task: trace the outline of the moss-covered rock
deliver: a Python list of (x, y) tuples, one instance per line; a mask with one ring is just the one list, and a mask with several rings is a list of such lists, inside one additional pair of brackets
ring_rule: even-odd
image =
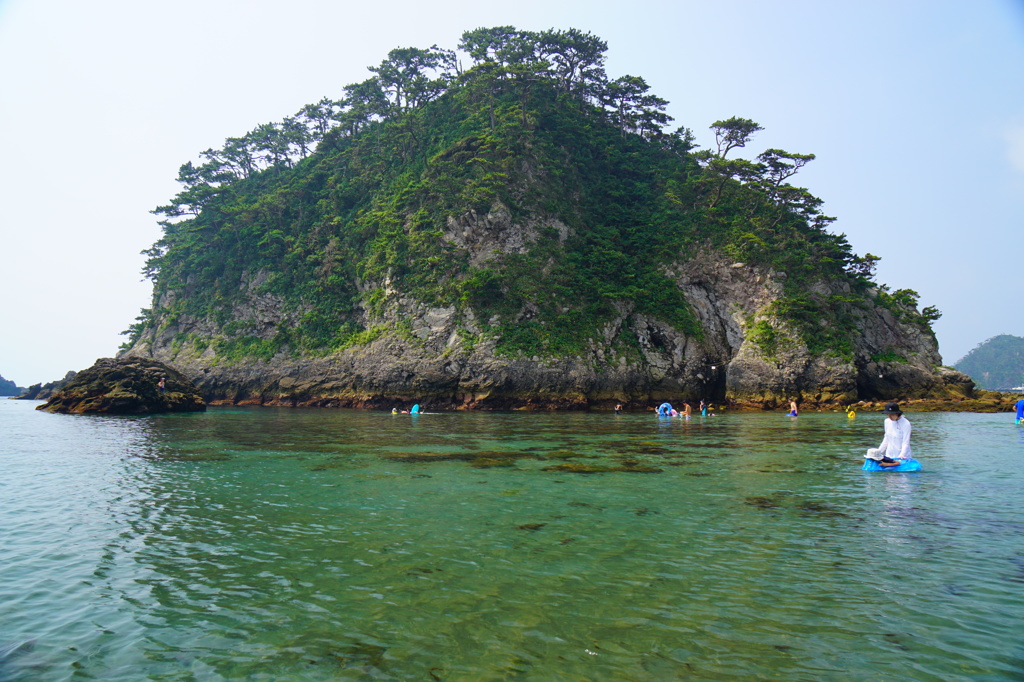
[(206, 404), (194, 385), (180, 372), (158, 361), (148, 358), (133, 356), (119, 359), (101, 358), (91, 367), (78, 373), (73, 379), (37, 409), (49, 412), (79, 414), (145, 414), (204, 411)]

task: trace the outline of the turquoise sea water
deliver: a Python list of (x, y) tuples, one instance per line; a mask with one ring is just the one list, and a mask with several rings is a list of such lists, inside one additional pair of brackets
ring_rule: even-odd
[[(135, 418), (80, 417), (34, 412), (37, 403), (3, 400), (0, 414), (0, 680), (497, 680), (850, 679), (993, 680), (1024, 679), (1024, 427), (1015, 427), (1012, 414), (909, 414), (922, 473), (862, 473), (862, 454), (881, 440), (882, 416), (738, 414), (670, 421), (645, 414), (444, 413), (415, 416), (358, 411), (214, 408), (204, 414)], [(544, 469), (566, 463), (623, 470), (589, 474)]]

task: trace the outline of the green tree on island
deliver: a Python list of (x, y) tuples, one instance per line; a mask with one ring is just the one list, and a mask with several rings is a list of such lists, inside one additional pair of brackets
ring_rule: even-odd
[[(156, 304), (129, 329), (129, 345), (148, 329), (185, 316), (217, 322), (225, 333), (212, 341), (218, 354), (270, 356), (286, 348), (295, 353), (328, 353), (370, 340), (377, 331), (362, 326), (357, 310), (380, 310), (400, 291), (424, 303), (473, 311), (481, 331), (463, 330), (466, 343), (485, 336), (500, 339), (498, 351), (513, 356), (577, 355), (624, 303), (698, 338), (702, 332), (681, 290), (667, 274), (670, 263), (710, 249), (787, 274), (778, 314), (793, 324), (813, 353), (848, 356), (857, 310), (874, 291), (878, 302), (928, 331), (939, 311), (918, 312), (908, 289), (892, 293), (872, 281), (877, 256), (856, 256), (844, 236), (826, 231), (833, 219), (821, 213), (822, 201), (790, 181), (815, 156), (771, 148), (750, 159), (727, 156), (749, 145), (761, 126), (739, 116), (713, 122), (717, 151), (699, 149), (689, 128), (668, 132), (667, 101), (654, 95), (642, 77), (605, 75), (606, 42), (580, 30), (530, 32), (504, 26), (467, 31), (458, 46), (472, 62), (464, 69), (455, 52), (439, 48), (396, 48), (361, 82), (344, 87), (340, 99), (324, 98), (280, 122), (264, 124), (180, 166), (181, 192), (156, 210), (164, 234), (147, 253), (146, 274), (154, 280)], [(470, 263), (446, 235), (452, 220), (501, 210), (537, 222), (533, 240), (481, 263)], [(231, 307), (250, 286), (282, 299), (299, 321), (267, 340), (230, 316)], [(839, 297), (808, 292), (806, 284), (818, 277), (843, 282), (851, 294)]]

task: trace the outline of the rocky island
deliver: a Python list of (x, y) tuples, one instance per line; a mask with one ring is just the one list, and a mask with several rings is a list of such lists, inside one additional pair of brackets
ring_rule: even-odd
[(205, 402), (192, 383), (179, 372), (153, 359), (137, 357), (118, 359), (106, 358), (98, 359), (93, 366), (76, 374), (74, 378), (51, 396), (48, 401), (35, 409), (49, 412), (77, 414), (146, 414), (202, 411), (206, 409)]
[(182, 190), (160, 213), (164, 236), (151, 248), (145, 272), (154, 282), (153, 303), (130, 328), (122, 358), (153, 358), (176, 365), (210, 403), (366, 407), (410, 400), (448, 408), (582, 408), (688, 399), (772, 407), (794, 398), (806, 405), (846, 404), (860, 400), (971, 397), (971, 378), (943, 365), (930, 324), (940, 315), (934, 307), (918, 308), (918, 295), (873, 281), (877, 256), (854, 254), (844, 236), (832, 233), (820, 200), (791, 180), (815, 156), (770, 148), (747, 160), (738, 156), (762, 127), (738, 116), (712, 123), (717, 148), (700, 150), (689, 128), (668, 129), (667, 102), (653, 94), (640, 76), (607, 77), (604, 40), (579, 30), (532, 32), (500, 27), (466, 32), (459, 47), (473, 59), (464, 70), (449, 49), (393, 49), (367, 81), (345, 87), (343, 97), (310, 104), (284, 122), (266, 124), (180, 167)]

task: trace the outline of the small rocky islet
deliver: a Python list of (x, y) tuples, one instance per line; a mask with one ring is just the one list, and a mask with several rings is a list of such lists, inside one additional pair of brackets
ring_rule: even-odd
[(58, 390), (43, 404), (35, 409), (54, 413), (83, 414), (132, 415), (205, 411), (206, 403), (194, 385), (180, 372), (156, 360), (138, 357), (119, 358), (99, 358), (93, 366), (78, 373), (65, 385)]

